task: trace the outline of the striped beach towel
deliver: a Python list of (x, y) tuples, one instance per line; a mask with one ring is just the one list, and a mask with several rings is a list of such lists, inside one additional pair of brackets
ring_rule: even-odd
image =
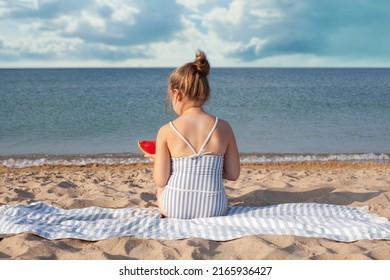
[(75, 238), (85, 240), (101, 240), (119, 236), (131, 236), (141, 238), (167, 240), (174, 240), (194, 237), (219, 241), (230, 240), (250, 235), (291, 235), (311, 237), (321, 237), (339, 241), (348, 242), (364, 239), (369, 240), (379, 239), (390, 240), (390, 222), (386, 218), (367, 213), (367, 209), (325, 204), (305, 203), (292, 203), (261, 207), (229, 207), (227, 215), (219, 217), (191, 219), (187, 220), (167, 218), (160, 218), (158, 208), (125, 208), (119, 209), (94, 207), (66, 210), (38, 202), (33, 204), (12, 206), (6, 205), (0, 206), (0, 235), (4, 236), (26, 232), (33, 233), (47, 239)]

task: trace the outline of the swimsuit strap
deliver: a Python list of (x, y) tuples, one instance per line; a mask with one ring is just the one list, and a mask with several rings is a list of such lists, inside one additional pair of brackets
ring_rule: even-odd
[(177, 134), (191, 149), (194, 153), (196, 155), (197, 153), (195, 149), (188, 141), (175, 127), (171, 121), (170, 123), (169, 123), (172, 128)]
[(198, 155), (203, 154), (203, 152), (210, 139), (216, 128), (218, 123), (218, 117), (216, 117), (215, 122), (205, 141), (201, 147), (200, 151), (199, 151)]
[(177, 134), (191, 149), (194, 153), (193, 157), (194, 156), (199, 156), (203, 154), (210, 154), (210, 152), (204, 153), (203, 153), (206, 146), (215, 130), (217, 126), (218, 122), (218, 118), (217, 116), (214, 124), (206, 139), (201, 147), (200, 151), (198, 153), (192, 145), (176, 128), (171, 121), (170, 123), (169, 123), (172, 128)]

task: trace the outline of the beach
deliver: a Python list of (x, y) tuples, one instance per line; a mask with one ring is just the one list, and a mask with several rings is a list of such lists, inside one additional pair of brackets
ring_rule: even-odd
[[(75, 239), (48, 240), (29, 233), (23, 233), (0, 238), (0, 259), (25, 259), (29, 260), (46, 259), (75, 260), (125, 259), (144, 260), (252, 260), (260, 259), (275, 260), (342, 260), (346, 259), (359, 260), (377, 259), (382, 260), (390, 260), (390, 240), (361, 240), (349, 243), (320, 238), (311, 238), (288, 235), (255, 235), (222, 242), (193, 238), (166, 241), (131, 237), (117, 237), (106, 240), (94, 241), (86, 241)], [(265, 206), (286, 203), (309, 203), (334, 204), (358, 207), (368, 206), (370, 212), (390, 219), (390, 163), (362, 162), (319, 162), (308, 162), (260, 163), (242, 164), (241, 175), (236, 182), (225, 182), (230, 206)], [(27, 204), (40, 201), (44, 203), (66, 209), (73, 209), (94, 206), (113, 208), (157, 208), (156, 201), (155, 188), (152, 178), (153, 167), (151, 163), (135, 163), (133, 164), (90, 164), (83, 166), (46, 165), (33, 167), (17, 168), (0, 167), (0, 205), (10, 205)]]

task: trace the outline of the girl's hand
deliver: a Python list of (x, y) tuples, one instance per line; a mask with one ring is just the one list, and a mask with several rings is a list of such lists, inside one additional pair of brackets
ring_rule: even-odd
[(153, 163), (155, 159), (155, 154), (146, 154), (143, 156), (147, 158)]

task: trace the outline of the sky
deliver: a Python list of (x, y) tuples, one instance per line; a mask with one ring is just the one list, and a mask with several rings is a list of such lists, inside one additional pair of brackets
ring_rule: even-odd
[(390, 0), (201, 0), (25, 0), (0, 0), (0, 68), (13, 67), (176, 67), (193, 60), (197, 49), (205, 51), (212, 66), (219, 67), (390, 67)]

